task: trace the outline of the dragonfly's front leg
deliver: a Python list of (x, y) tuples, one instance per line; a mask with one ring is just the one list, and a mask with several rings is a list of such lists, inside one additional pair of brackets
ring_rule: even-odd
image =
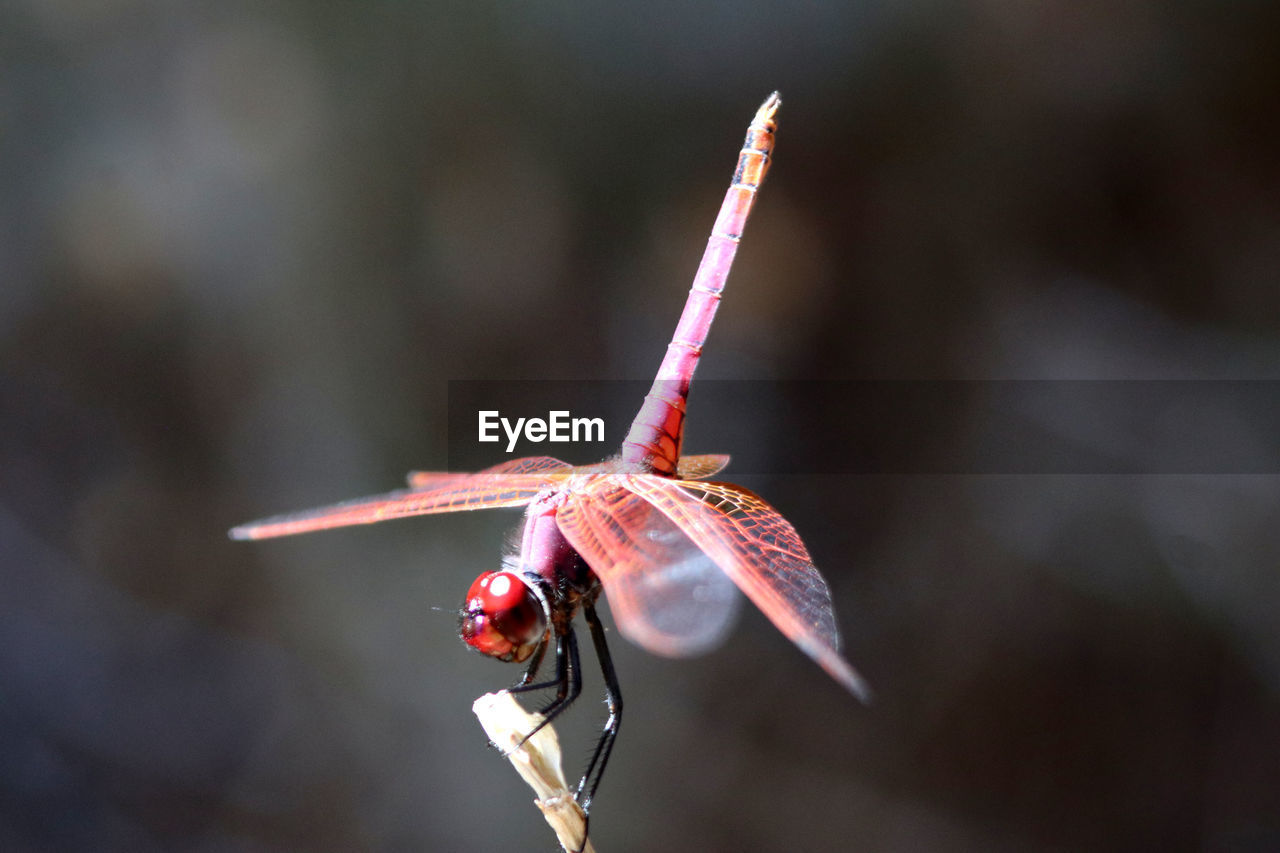
[(558, 682), (552, 681), (539, 685), (530, 686), (537, 674), (544, 658), (547, 648), (550, 644), (550, 630), (547, 631), (542, 641), (535, 650), (523, 675), (518, 683), (512, 688), (510, 692), (521, 692), (525, 690), (533, 690), (551, 686)]
[(556, 676), (554, 680), (537, 684), (521, 684), (509, 689), (510, 693), (524, 693), (553, 687), (557, 688), (556, 695), (539, 713), (543, 719), (521, 740), (521, 745), (551, 721), (577, 699), (581, 692), (582, 684), (578, 648), (574, 631), (570, 628), (556, 637)]

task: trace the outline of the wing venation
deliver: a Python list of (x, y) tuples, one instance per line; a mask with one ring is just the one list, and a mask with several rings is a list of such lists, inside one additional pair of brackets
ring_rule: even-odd
[(672, 657), (700, 654), (721, 643), (733, 624), (741, 599), (734, 584), (701, 548), (644, 499), (605, 479), (584, 493), (571, 492), (556, 515), (560, 531), (602, 580), (610, 610), (621, 634), (652, 653)]
[[(465, 476), (532, 474), (565, 472), (573, 468), (570, 464), (548, 456), (521, 458), (502, 463), (472, 474), (460, 475)], [(461, 476), (456, 474), (428, 471), (412, 471), (407, 476), (408, 485), (415, 489), (429, 488), (446, 478)]]
[(650, 475), (630, 475), (624, 479), (625, 488), (645, 499), (707, 553), (778, 628), (846, 688), (864, 700), (870, 695), (864, 680), (840, 654), (840, 640), (829, 590), (792, 525), (756, 494), (730, 483), (681, 481)]
[[(263, 539), (418, 515), (526, 505), (544, 490), (557, 484), (567, 477), (572, 467), (545, 456), (511, 461), (473, 474), (433, 472), (419, 474), (415, 479), (417, 487), (272, 517), (233, 528), (229, 535), (235, 539)], [(523, 463), (533, 463), (531, 472), (521, 472)]]

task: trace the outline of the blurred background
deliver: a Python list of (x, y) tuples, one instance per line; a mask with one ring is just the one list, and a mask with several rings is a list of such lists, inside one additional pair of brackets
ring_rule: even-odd
[[(453, 612), (476, 572), (496, 565), (518, 512), (442, 516), (264, 543), (230, 543), (224, 530), (254, 517), (397, 487), (406, 470), (446, 464), (448, 379), (645, 379), (660, 360), (755, 106), (775, 87), (784, 94), (776, 157), (699, 375), (701, 379), (1280, 379), (1280, 5), (1264, 2), (653, 3), (222, 3), (161, 0), (12, 0), (0, 34), (0, 849), (17, 851), (552, 850), (555, 842), (510, 766), (487, 747), (469, 704), (518, 673), (459, 644)], [(600, 851), (1280, 850), (1280, 484), (1274, 476), (905, 476), (820, 473), (843, 439), (763, 398), (756, 418), (726, 420), (699, 410), (695, 382), (687, 450), (744, 453), (799, 442), (807, 455), (798, 473), (733, 477), (766, 495), (798, 528), (832, 587), (848, 653), (878, 692), (869, 708), (856, 703), (752, 610), (721, 651), (672, 662), (614, 642), (628, 714), (591, 820)], [(571, 776), (584, 764), (605, 711), (589, 664), (587, 694), (561, 728)], [(1231, 411), (1205, 411), (1220, 436), (1275, 460), (1275, 442)], [(981, 441), (966, 420), (921, 417), (912, 435), (924, 444)], [(1089, 427), (1058, 411), (1043, 426), (1091, 442)], [(1138, 448), (1180, 428), (1174, 412), (1136, 434)]]

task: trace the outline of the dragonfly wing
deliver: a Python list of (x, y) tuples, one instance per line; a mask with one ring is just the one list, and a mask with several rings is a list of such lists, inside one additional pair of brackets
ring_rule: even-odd
[(605, 484), (591, 491), (571, 493), (556, 515), (559, 530), (601, 579), (618, 630), (631, 641), (658, 655), (676, 657), (700, 654), (719, 644), (729, 632), (742, 599), (732, 582), (706, 554), (668, 518), (643, 499), (618, 486)]
[(624, 480), (626, 487), (662, 513), (713, 559), (750, 599), (786, 635), (842, 685), (865, 701), (870, 696), (866, 683), (840, 653), (840, 640), (829, 590), (792, 525), (760, 497), (743, 488), (728, 483), (679, 481), (651, 475), (631, 475)]
[[(504, 474), (531, 474), (564, 472), (573, 467), (568, 463), (546, 456), (515, 459), (466, 476), (475, 476)], [(455, 477), (459, 475), (449, 473), (425, 471), (412, 471), (407, 476), (408, 485), (415, 489), (430, 488), (441, 482), (445, 482), (447, 478)]]
[(544, 473), (528, 474), (489, 473), (494, 469), (476, 474), (434, 474), (426, 486), (352, 500), (328, 506), (272, 517), (233, 528), (229, 535), (235, 539), (259, 539), (290, 535), (317, 530), (373, 523), (390, 519), (419, 515), (489, 508), (516, 507), (528, 504), (543, 490), (562, 481), (562, 475)]
[(678, 460), (676, 475), (679, 479), (688, 480), (698, 480), (712, 476), (725, 468), (729, 464), (730, 456), (723, 454), (708, 454), (682, 457)]

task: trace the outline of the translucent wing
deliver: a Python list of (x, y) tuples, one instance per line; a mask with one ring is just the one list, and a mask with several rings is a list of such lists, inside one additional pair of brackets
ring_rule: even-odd
[(708, 650), (723, 641), (736, 615), (741, 598), (730, 579), (692, 540), (645, 500), (606, 480), (584, 493), (571, 492), (556, 516), (560, 531), (601, 579), (618, 629), (628, 639), (654, 653), (671, 657), (694, 655)]
[[(569, 463), (547, 456), (518, 458), (477, 473), (481, 475), (492, 473), (517, 474), (530, 474), (564, 472), (573, 467)], [(412, 471), (407, 476), (407, 481), (410, 488), (420, 489), (433, 487), (438, 483), (457, 476), (476, 476), (468, 474), (460, 475), (448, 473), (424, 471)]]
[(786, 636), (850, 691), (864, 700), (870, 695), (864, 680), (840, 654), (840, 639), (828, 588), (792, 525), (756, 494), (730, 483), (681, 481), (650, 475), (632, 475), (621, 479), (627, 488), (661, 512), (710, 557)]
[(547, 465), (533, 473), (522, 470), (521, 465), (540, 459), (556, 462), (545, 457), (510, 461), (473, 474), (431, 473), (417, 478), (423, 485), (416, 488), (356, 499), (324, 507), (276, 516), (233, 528), (229, 535), (235, 539), (262, 539), (325, 529), (372, 523), (390, 519), (418, 515), (488, 508), (523, 506), (528, 503), (541, 491), (562, 481), (569, 469)]
[(697, 480), (712, 476), (725, 468), (729, 464), (730, 456), (723, 454), (709, 454), (682, 457), (678, 460), (676, 475), (679, 479), (688, 480)]

